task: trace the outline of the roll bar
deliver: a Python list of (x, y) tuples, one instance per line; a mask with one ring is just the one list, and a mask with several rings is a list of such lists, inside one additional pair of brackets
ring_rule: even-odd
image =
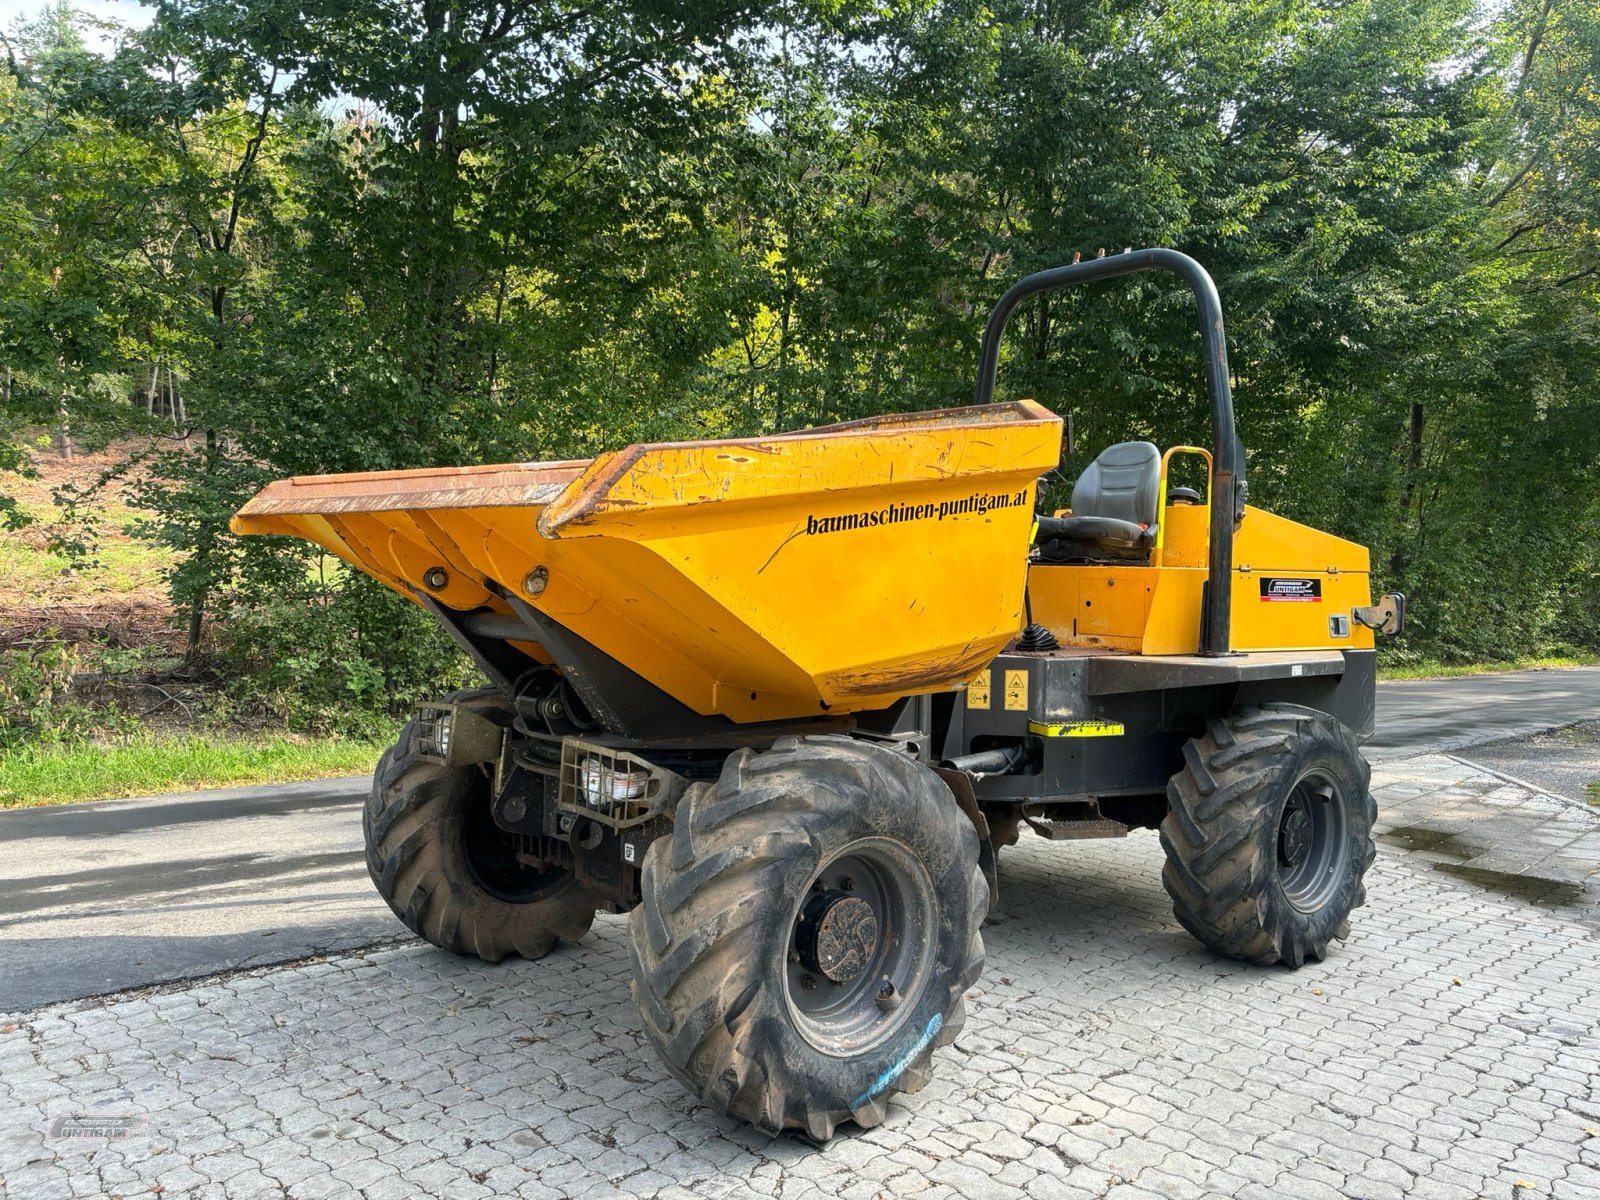
[(1244, 454), (1235, 429), (1222, 311), (1215, 284), (1203, 267), (1191, 257), (1169, 248), (1147, 248), (1045, 270), (1023, 278), (1003, 295), (990, 313), (983, 337), (974, 403), (985, 404), (993, 402), (1002, 334), (1014, 311), (1026, 300), (1042, 292), (1148, 270), (1167, 270), (1184, 279), (1195, 297), (1212, 422), (1212, 473), (1208, 583), (1199, 645), (1202, 656), (1222, 656), (1230, 651), (1234, 525), (1242, 518), (1246, 492)]

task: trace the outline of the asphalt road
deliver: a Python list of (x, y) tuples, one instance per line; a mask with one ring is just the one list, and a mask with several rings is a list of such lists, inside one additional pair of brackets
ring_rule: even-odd
[[(64, 1000), (346, 950), (409, 936), (375, 894), (365, 874), (359, 812), (370, 780), (358, 778), (0, 812), (0, 1012), (16, 1012)], [(1600, 667), (1382, 684), (1378, 688), (1378, 734), (1368, 744), (1369, 757), (1381, 761), (1524, 734), (1600, 716)]]
[(62, 1000), (312, 956), (409, 936), (372, 889), (364, 864), (360, 813), (370, 776), (0, 812), (0, 1011), (16, 1011)]
[(1377, 732), (1365, 745), (1369, 758), (1380, 761), (1432, 751), (1448, 751), (1483, 742), (1524, 735), (1600, 716), (1600, 667), (1593, 667), (1379, 683), (1377, 691)]

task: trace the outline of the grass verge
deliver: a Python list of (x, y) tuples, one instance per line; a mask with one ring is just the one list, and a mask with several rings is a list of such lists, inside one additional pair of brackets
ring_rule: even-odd
[(353, 738), (293, 739), (281, 736), (254, 738), (146, 737), (112, 745), (26, 746), (0, 752), (0, 809), (149, 795), (217, 786), (257, 784), (322, 778), (370, 772), (388, 742)]
[(1378, 677), (1383, 680), (1425, 679), (1501, 673), (1534, 669), (1564, 668), (1590, 666), (1600, 663), (1600, 656), (1587, 656), (1530, 657), (1503, 661), (1464, 664), (1429, 661), (1400, 665), (1379, 665)]

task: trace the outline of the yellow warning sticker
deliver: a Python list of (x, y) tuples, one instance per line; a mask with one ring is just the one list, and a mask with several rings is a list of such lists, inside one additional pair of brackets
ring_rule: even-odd
[(991, 707), (991, 670), (985, 669), (980, 676), (968, 684), (966, 692), (966, 707), (970, 709), (979, 709), (986, 710)]
[(1103, 720), (1083, 720), (1063, 723), (1046, 723), (1034, 721), (1029, 722), (1029, 732), (1048, 737), (1111, 737), (1124, 735), (1125, 729), (1123, 723)]
[(1005, 673), (1005, 709), (1009, 711), (1025, 711), (1028, 706), (1028, 671), (1024, 669), (1007, 669)]

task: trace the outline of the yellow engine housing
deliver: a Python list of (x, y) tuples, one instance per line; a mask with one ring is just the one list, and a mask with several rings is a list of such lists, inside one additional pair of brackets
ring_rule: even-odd
[[(1150, 565), (1034, 565), (1029, 576), (1032, 619), (1050, 629), (1064, 646), (1152, 655), (1193, 654), (1198, 648), (1203, 595), (1208, 575), (1208, 507), (1169, 503), (1162, 512), (1161, 543)], [(1373, 631), (1352, 620), (1352, 609), (1370, 604), (1369, 552), (1366, 548), (1249, 505), (1235, 536), (1230, 648), (1234, 651), (1372, 649)], [(1271, 581), (1304, 581), (1309, 587), (1275, 586)], [(1335, 636), (1335, 617), (1344, 634)]]

